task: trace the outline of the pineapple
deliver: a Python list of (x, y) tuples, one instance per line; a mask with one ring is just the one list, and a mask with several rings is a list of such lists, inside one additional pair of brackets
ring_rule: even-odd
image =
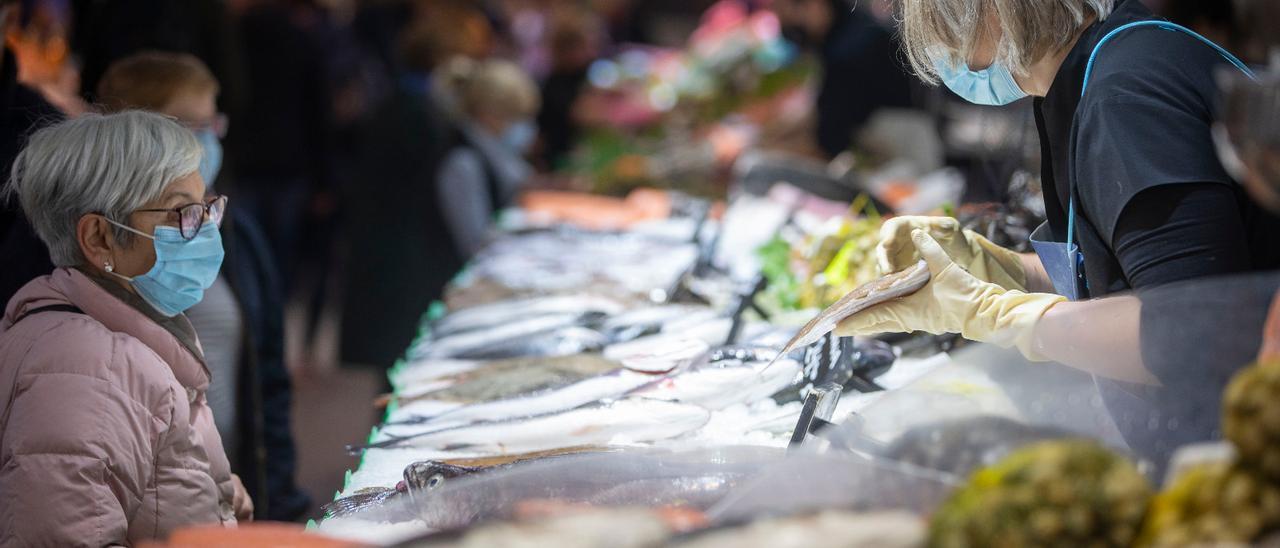
[(1151, 493), (1149, 485), (1133, 464), (1092, 442), (1081, 440), (1061, 440), (1033, 444), (1020, 449), (994, 465), (975, 472), (964, 487), (954, 493), (932, 519), (928, 545), (940, 548), (1049, 546), (1082, 546), (1117, 547), (1130, 545), (1137, 536)]
[(1280, 481), (1280, 403), (1280, 361), (1254, 365), (1237, 373), (1224, 393), (1223, 428), (1225, 436), (1235, 446), (1241, 462), (1253, 468), (1273, 481)]
[(1280, 489), (1256, 471), (1238, 463), (1214, 463), (1195, 467), (1183, 474), (1166, 490), (1154, 498), (1143, 528), (1139, 546), (1164, 547), (1199, 545), (1242, 544), (1250, 542), (1280, 524)]

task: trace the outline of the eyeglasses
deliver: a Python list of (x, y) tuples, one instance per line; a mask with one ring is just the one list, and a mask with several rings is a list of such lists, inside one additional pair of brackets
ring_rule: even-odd
[(204, 130), (210, 130), (220, 139), (226, 136), (229, 126), (229, 119), (224, 113), (217, 113), (214, 118), (208, 121), (199, 123), (189, 123), (183, 122), (183, 125), (193, 132), (198, 132)]
[(134, 212), (153, 212), (174, 213), (178, 214), (180, 235), (186, 240), (193, 240), (204, 222), (206, 215), (216, 226), (220, 226), (224, 216), (228, 199), (226, 196), (215, 196), (209, 198), (203, 203), (193, 203), (167, 209), (139, 209)]

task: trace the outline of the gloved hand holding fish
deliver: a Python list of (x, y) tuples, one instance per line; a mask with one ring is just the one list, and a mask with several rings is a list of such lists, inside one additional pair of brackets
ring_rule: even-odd
[(983, 281), (994, 283), (1008, 289), (1026, 291), (1027, 276), (1020, 257), (1016, 252), (1000, 247), (981, 235), (971, 230), (962, 229), (959, 221), (952, 217), (900, 216), (886, 220), (880, 228), (880, 242), (876, 247), (877, 264), (883, 273), (898, 272), (912, 267), (923, 258), (912, 241), (911, 233), (915, 230), (923, 230), (933, 237), (953, 260), (972, 275)]
[(958, 333), (970, 340), (992, 343), (1004, 347), (1015, 347), (1031, 360), (1040, 359), (1034, 348), (1034, 327), (1050, 308), (1066, 299), (1060, 295), (1028, 293), (979, 279), (959, 265), (938, 242), (924, 230), (914, 229), (911, 234), (913, 245), (924, 260), (911, 270), (927, 267), (928, 282), (911, 294), (891, 302), (884, 302), (843, 318), (836, 329), (837, 334), (845, 336), (898, 332)]

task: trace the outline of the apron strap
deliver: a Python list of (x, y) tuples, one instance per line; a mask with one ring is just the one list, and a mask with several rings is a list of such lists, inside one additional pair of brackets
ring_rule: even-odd
[[(1256, 81), (1256, 75), (1244, 62), (1224, 48), (1190, 29), (1171, 22), (1159, 20), (1147, 20), (1126, 24), (1111, 31), (1100, 40), (1091, 53), (1086, 66), (1082, 82), (1081, 99), (1085, 96), (1095, 61), (1102, 47), (1120, 33), (1127, 30), (1138, 27), (1152, 26), (1171, 31), (1181, 32), (1194, 38), (1210, 47), (1251, 79)], [(1067, 243), (1075, 243), (1075, 195), (1073, 182), (1068, 180), (1069, 188), (1068, 228)]]

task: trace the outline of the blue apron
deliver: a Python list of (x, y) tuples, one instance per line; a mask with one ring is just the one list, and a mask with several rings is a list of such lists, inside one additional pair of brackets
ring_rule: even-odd
[[(1068, 181), (1069, 200), (1067, 226), (1067, 237), (1065, 242), (1052, 241), (1048, 223), (1043, 223), (1029, 236), (1032, 246), (1042, 263), (1057, 293), (1071, 300), (1087, 299), (1089, 295), (1088, 283), (1085, 277), (1084, 258), (1075, 239), (1076, 199), (1072, 181)], [(1102, 38), (1091, 53), (1084, 72), (1081, 97), (1084, 97), (1095, 60), (1102, 46), (1123, 31), (1140, 26), (1155, 26), (1168, 30), (1186, 33), (1213, 48), (1227, 60), (1251, 78), (1256, 79), (1254, 73), (1241, 61), (1225, 49), (1191, 30), (1170, 22), (1153, 20), (1130, 23), (1115, 29)]]

